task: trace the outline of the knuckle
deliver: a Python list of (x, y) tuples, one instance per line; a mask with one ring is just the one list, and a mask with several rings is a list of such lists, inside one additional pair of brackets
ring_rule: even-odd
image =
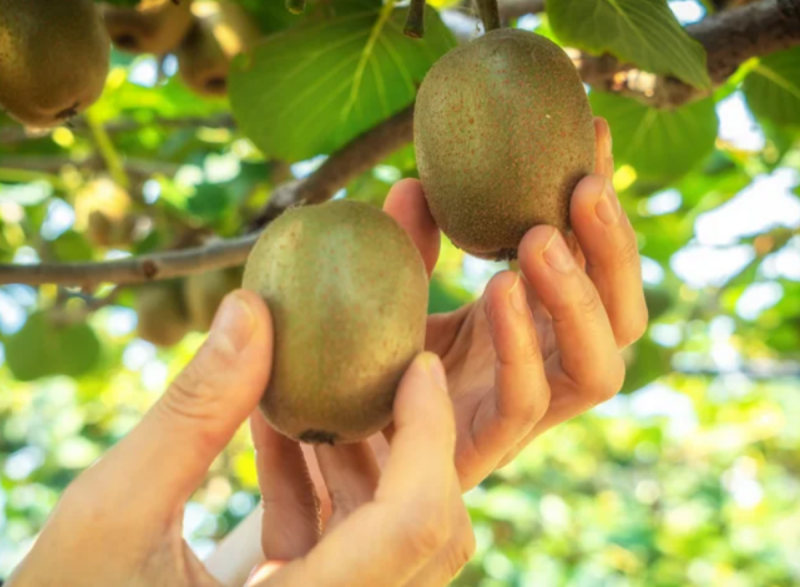
[(592, 405), (595, 406), (605, 402), (611, 399), (618, 394), (624, 382), (626, 369), (624, 361), (620, 355), (610, 362), (607, 368), (607, 372), (601, 383), (592, 391)]
[(205, 362), (194, 360), (173, 381), (163, 397), (163, 407), (174, 415), (191, 420), (204, 420), (215, 416), (223, 406), (216, 405), (222, 394), (215, 393), (212, 385), (213, 375)]
[(628, 238), (621, 247), (618, 253), (618, 262), (623, 267), (634, 267), (638, 269), (640, 262), (640, 257), (638, 244), (635, 238)]
[(582, 315), (587, 315), (591, 316), (596, 314), (602, 305), (599, 297), (596, 291), (590, 287), (584, 287), (577, 303), (577, 307)]
[(447, 543), (450, 537), (450, 525), (448, 520), (442, 519), (442, 515), (427, 515), (434, 513), (423, 507), (415, 516), (406, 517), (400, 527), (401, 543), (416, 556), (423, 559), (429, 558), (441, 550)]

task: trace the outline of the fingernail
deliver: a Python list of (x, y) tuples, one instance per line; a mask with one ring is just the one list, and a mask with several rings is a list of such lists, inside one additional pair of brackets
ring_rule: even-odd
[(544, 258), (549, 265), (554, 269), (562, 273), (569, 273), (575, 266), (573, 257), (566, 244), (563, 238), (559, 233), (558, 229), (553, 228), (553, 233), (545, 246), (543, 253)]
[(515, 311), (521, 314), (527, 313), (528, 309), (526, 294), (525, 289), (522, 284), (522, 281), (518, 273), (514, 283), (509, 290), (508, 293), (511, 305)]
[(233, 347), (238, 352), (245, 348), (251, 339), (254, 329), (254, 315), (245, 301), (237, 291), (225, 297), (218, 311), (212, 324), (209, 338), (228, 341)]
[(611, 225), (617, 222), (621, 213), (621, 208), (619, 200), (616, 195), (613, 185), (609, 179), (606, 179), (604, 187), (603, 193), (595, 206), (595, 213), (602, 222), (607, 225)]
[(447, 390), (447, 383), (445, 371), (441, 361), (438, 356), (427, 351), (423, 356), (423, 363), (429, 375), (436, 385), (438, 387), (443, 390)]

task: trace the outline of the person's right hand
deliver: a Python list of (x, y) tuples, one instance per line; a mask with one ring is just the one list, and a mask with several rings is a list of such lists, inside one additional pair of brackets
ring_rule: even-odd
[(464, 505), (453, 459), (456, 435), (452, 403), (447, 393), (444, 369), (437, 355), (424, 352), (413, 361), (399, 386), (394, 405), (394, 426), (387, 460), (381, 470), (368, 443), (316, 447), (316, 456), (333, 510), (321, 532), (319, 504), (300, 446), (273, 431), (258, 412), (251, 419), (263, 505), (262, 524), (262, 546), (267, 562), (259, 566), (248, 579), (247, 587), (372, 587), (431, 587), (447, 585), (471, 556), (475, 548), (474, 537)]

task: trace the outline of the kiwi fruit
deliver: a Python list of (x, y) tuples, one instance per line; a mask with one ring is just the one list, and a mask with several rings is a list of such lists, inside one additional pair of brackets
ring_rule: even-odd
[(569, 229), (569, 202), (576, 184), (594, 169), (596, 141), (591, 109), (585, 91), (572, 61), (558, 45), (535, 33), (517, 29), (497, 29), (444, 55), (428, 72), (419, 90), (415, 106), (414, 137), (419, 175), (432, 213), (441, 229), (456, 246), (473, 255), (492, 260), (514, 259), (522, 236), (535, 225), (548, 224), (565, 231)]
[(136, 300), (136, 309), (138, 316), (137, 336), (159, 347), (170, 347), (181, 341), (189, 330), (189, 319), (183, 298), (181, 282), (176, 280), (167, 281), (148, 284), (138, 288)]
[(109, 68), (110, 42), (100, 14), (92, 0), (0, 0), (0, 103), (10, 116), (29, 127), (48, 128), (58, 125), (79, 113), (96, 101), (102, 93)]
[(319, 205), (290, 209), (270, 224), (260, 236), (245, 265), (243, 287), (255, 291), (265, 299), (272, 313), (275, 336), (272, 375), (259, 406), (273, 428), (292, 439), (309, 443), (346, 443), (365, 439), (390, 423), (397, 384), (413, 358), (423, 349), (426, 325), (428, 289), (424, 262), (409, 236), (392, 218), (367, 203), (339, 200)]
[(142, 0), (137, 7), (130, 7), (107, 5), (102, 5), (102, 12), (108, 33), (115, 47), (123, 52), (134, 53), (148, 53), (159, 55), (168, 53), (177, 47), (188, 33), (193, 22), (191, 7), (191, 0)]
[(217, 310), (224, 297), (240, 285), (242, 278), (242, 268), (233, 268), (211, 271), (192, 275), (185, 280), (184, 287), (184, 300), (191, 323), (192, 329), (204, 332), (210, 329)]
[(198, 4), (191, 29), (176, 53), (181, 78), (188, 87), (198, 94), (210, 97), (219, 97), (227, 95), (231, 59), (238, 54), (249, 49), (259, 36), (259, 32), (248, 13), (238, 5), (228, 2), (222, 2), (218, 4)]

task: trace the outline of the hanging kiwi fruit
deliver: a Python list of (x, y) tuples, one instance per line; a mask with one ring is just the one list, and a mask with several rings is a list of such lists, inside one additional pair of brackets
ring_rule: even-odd
[(57, 126), (81, 112), (96, 101), (102, 93), (109, 68), (110, 42), (100, 13), (92, 0), (0, 0), (0, 105), (11, 117), (28, 126), (36, 128), (49, 128)]
[(142, 0), (137, 6), (132, 7), (105, 5), (101, 8), (108, 33), (115, 47), (123, 52), (162, 55), (174, 50), (182, 41), (188, 33), (193, 22), (191, 7), (191, 0)]
[(196, 3), (193, 9), (194, 21), (191, 29), (176, 53), (178, 59), (180, 76), (189, 88), (201, 95), (215, 97), (227, 95), (230, 63), (234, 56), (250, 48), (259, 36), (259, 32), (248, 13), (236, 4), (227, 2), (215, 3)]
[(190, 325), (187, 310), (183, 298), (182, 283), (178, 280), (147, 284), (137, 289), (136, 308), (138, 316), (137, 336), (159, 347), (170, 347), (181, 341), (188, 332)]

